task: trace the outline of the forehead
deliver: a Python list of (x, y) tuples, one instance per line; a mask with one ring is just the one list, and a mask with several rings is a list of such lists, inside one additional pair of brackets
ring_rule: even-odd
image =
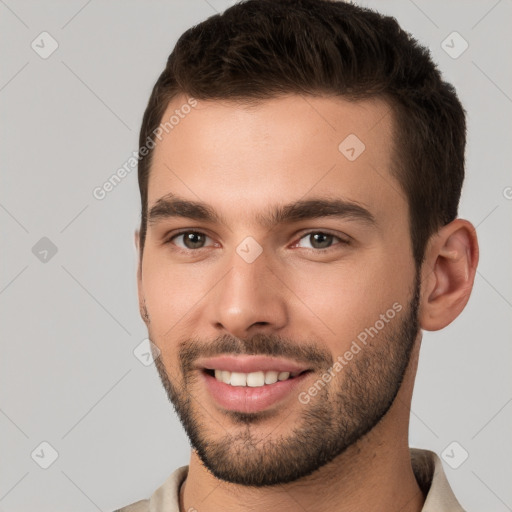
[(148, 208), (170, 193), (207, 203), (226, 216), (232, 210), (238, 220), (244, 218), (248, 223), (271, 204), (280, 204), (312, 196), (339, 197), (362, 205), (378, 216), (387, 210), (406, 211), (406, 201), (393, 171), (393, 115), (389, 105), (381, 100), (349, 101), (337, 98), (292, 95), (265, 100), (249, 105), (231, 101), (197, 101), (192, 108), (186, 96), (175, 97), (162, 117), (161, 134), (154, 150), (148, 189)]

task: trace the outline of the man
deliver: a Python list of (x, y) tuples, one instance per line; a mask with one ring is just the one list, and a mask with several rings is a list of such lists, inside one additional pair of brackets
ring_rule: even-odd
[(142, 220), (135, 239), (139, 249), (138, 287), (141, 315), (147, 325), (160, 378), (193, 446), (189, 465), (176, 469), (151, 497), (125, 507), (121, 511), (324, 511), (435, 512), (463, 510), (452, 493), (438, 457), (433, 452), (408, 448), (408, 423), (422, 330), (441, 330), (458, 316), (469, 300), (478, 261), (478, 246), (474, 226), (456, 216), (464, 174), (465, 114), (453, 88), (442, 80), (428, 53), (390, 18), (353, 5), (322, 0), (252, 0), (236, 5), (187, 31), (179, 40), (151, 94), (140, 133), (139, 183), (142, 201)]

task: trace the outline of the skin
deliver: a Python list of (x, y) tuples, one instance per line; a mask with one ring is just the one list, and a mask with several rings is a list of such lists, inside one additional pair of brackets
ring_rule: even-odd
[[(149, 225), (137, 277), (140, 308), (151, 339), (161, 350), (160, 360), (170, 379), (180, 383), (178, 344), (195, 337), (207, 342), (225, 333), (242, 339), (258, 333), (281, 335), (298, 343), (312, 343), (335, 358), (348, 350), (352, 341), (395, 303), (409, 305), (416, 273), (410, 238), (407, 200), (391, 170), (393, 118), (387, 104), (379, 100), (348, 102), (339, 98), (290, 96), (262, 101), (252, 108), (228, 101), (202, 101), (155, 146), (148, 193), (149, 208), (169, 192), (190, 200), (208, 203), (227, 222), (216, 224), (171, 217)], [(370, 432), (329, 463), (308, 476), (281, 486), (253, 488), (217, 479), (204, 465), (192, 449), (188, 477), (180, 492), (180, 510), (217, 511), (271, 510), (296, 511), (299, 503), (305, 510), (341, 511), (366, 510), (414, 512), (422, 509), (424, 498), (412, 473), (408, 444), (409, 414), (421, 338), (420, 330), (398, 395), (386, 415)], [(421, 271), (421, 291), (418, 316), (420, 328), (437, 331), (457, 318), (469, 299), (478, 261), (478, 246), (474, 227), (467, 221), (458, 218), (430, 237)], [(259, 224), (256, 217), (274, 206), (312, 197), (343, 198), (363, 206), (376, 218), (375, 226), (354, 219), (318, 218), (268, 228)], [(254, 439), (274, 440), (288, 435), (305, 408), (294, 396), (282, 402), (270, 417), (249, 426)], [(189, 390), (211, 439), (235, 434), (248, 427), (237, 424), (213, 403), (204, 387), (197, 383)], [(181, 236), (166, 244), (173, 233), (185, 228), (207, 234), (205, 248), (178, 252), (186, 247)], [(356, 134), (367, 147), (355, 161), (349, 161), (337, 148), (349, 134)], [(315, 230), (351, 239), (349, 246), (334, 238), (328, 253), (314, 248), (307, 234)], [(249, 235), (264, 249), (260, 256), (250, 265), (236, 253), (236, 247)], [(187, 100), (182, 95), (172, 101), (162, 118), (166, 119)], [(307, 386), (312, 385), (321, 374), (310, 374)], [(384, 343), (386, 328), (374, 341)]]

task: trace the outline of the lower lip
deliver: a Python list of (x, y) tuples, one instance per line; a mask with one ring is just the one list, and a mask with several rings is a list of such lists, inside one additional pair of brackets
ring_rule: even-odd
[(306, 372), (293, 378), (271, 384), (258, 387), (240, 386), (233, 386), (219, 381), (214, 377), (203, 371), (201, 373), (209, 392), (218, 405), (227, 410), (234, 411), (245, 412), (249, 413), (263, 411), (287, 397), (303, 382), (310, 372)]

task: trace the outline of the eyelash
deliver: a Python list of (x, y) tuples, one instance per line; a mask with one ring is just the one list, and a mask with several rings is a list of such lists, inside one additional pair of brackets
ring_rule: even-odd
[[(301, 249), (318, 253), (324, 254), (337, 249), (339, 245), (350, 245), (350, 242), (333, 233), (326, 231), (316, 230), (312, 230), (301, 234), (301, 235), (297, 243), (304, 238), (312, 234), (322, 234), (327, 235), (339, 240), (339, 243), (323, 249), (319, 249), (299, 247)], [(184, 234), (191, 233), (203, 235), (209, 238), (208, 235), (200, 231), (188, 229), (189, 230), (183, 230), (173, 234), (167, 238), (164, 244), (170, 244), (174, 245), (177, 251), (187, 253), (198, 252), (208, 247), (203, 247), (196, 249), (186, 249), (179, 247), (171, 243), (174, 239)]]

